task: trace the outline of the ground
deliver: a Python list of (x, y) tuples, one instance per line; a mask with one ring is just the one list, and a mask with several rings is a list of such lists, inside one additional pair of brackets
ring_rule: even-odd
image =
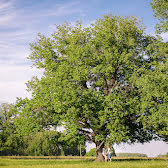
[(166, 159), (158, 159), (160, 158), (152, 159), (146, 158), (142, 159), (138, 158), (116, 158), (111, 161), (113, 162), (96, 162), (95, 163), (94, 158), (87, 158), (73, 157), (69, 158), (61, 157), (60, 158), (54, 157), (29, 157), (25, 158), (21, 157), (12, 157), (14, 158), (8, 157), (1, 157), (0, 160), (0, 167), (5, 168), (80, 168), (129, 168), (168, 168), (168, 160)]

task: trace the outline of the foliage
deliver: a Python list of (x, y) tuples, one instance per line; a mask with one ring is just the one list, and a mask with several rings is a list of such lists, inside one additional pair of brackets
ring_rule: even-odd
[(167, 32), (168, 30), (168, 11), (167, 13), (168, 9), (168, 1), (166, 0), (153, 0), (151, 3), (153, 11), (155, 12), (155, 15), (154, 16), (159, 19), (160, 23), (156, 25), (157, 31), (158, 32)]
[(14, 105), (12, 104), (3, 103), (2, 105), (1, 103), (0, 110), (0, 127), (1, 133), (5, 133), (4, 132), (8, 134), (10, 134), (12, 130), (13, 126), (13, 118), (17, 117), (15, 116)]
[[(16, 121), (15, 119), (15, 125), (17, 133), (21, 135), (22, 136), (26, 136), (34, 132), (39, 132), (45, 129), (49, 130), (51, 125), (53, 125), (54, 128), (54, 124), (52, 124), (52, 118), (46, 113), (48, 112), (46, 108), (39, 108), (39, 106), (35, 100), (33, 99), (30, 100), (27, 98), (23, 99), (17, 99), (15, 107), (17, 112), (18, 117)], [(50, 107), (51, 106), (47, 107), (50, 108)]]
[(29, 89), (33, 91), (33, 98), (37, 102), (36, 106), (43, 108), (47, 108), (49, 104), (52, 111), (48, 113), (58, 125), (64, 125), (66, 132), (66, 137), (70, 139), (75, 137), (78, 139), (88, 140), (96, 143), (98, 153), (100, 154), (104, 143), (108, 138), (112, 143), (129, 142), (142, 142), (149, 141), (153, 136), (149, 130), (145, 130), (140, 120), (138, 122), (139, 114), (139, 105), (140, 99), (137, 88), (132, 86), (131, 79), (132, 75), (142, 66), (145, 61), (144, 57), (146, 54), (146, 47), (153, 42), (152, 38), (143, 34), (143, 29), (141, 23), (134, 17), (123, 17), (107, 15), (97, 21), (90, 27), (84, 27), (78, 22), (74, 27), (67, 23), (57, 27), (57, 30), (52, 34), (52, 38), (48, 38), (40, 34), (35, 42), (31, 44), (32, 53), (29, 57), (37, 68), (42, 68), (44, 72), (42, 79), (33, 78), (27, 85)]
[[(42, 156), (57, 155), (55, 156), (61, 155), (61, 145), (65, 155), (79, 155), (79, 149), (78, 144), (75, 144), (69, 141), (68, 142), (61, 136), (61, 132), (54, 131), (45, 129), (49, 126), (45, 123), (52, 120), (47, 119), (41, 123), (41, 117), (39, 120), (39, 112), (37, 109), (34, 114), (32, 110), (33, 108), (32, 101), (25, 99), (18, 99), (18, 100), (15, 106), (11, 104), (2, 104), (0, 110), (0, 119), (1, 125), (0, 130), (1, 128), (0, 135), (0, 155), (22, 155), (37, 156), (44, 155)], [(83, 145), (82, 151), (83, 156), (85, 152), (85, 148)]]
[(15, 133), (15, 128), (14, 121), (16, 117), (16, 112), (13, 104), (2, 103), (0, 107), (0, 155), (8, 155), (22, 153), (22, 141)]
[(96, 148), (92, 148), (90, 151), (85, 154), (85, 156), (96, 156)]
[(24, 143), (23, 138), (18, 135), (18, 134), (13, 133), (11, 134), (7, 137), (6, 143), (5, 141), (4, 145), (6, 150), (5, 153), (3, 151), (1, 155), (24, 155)]
[(157, 41), (150, 45), (149, 45), (147, 50), (150, 55), (150, 57), (148, 57), (148, 64), (144, 64), (135, 74), (138, 78), (133, 78), (133, 82), (136, 87), (138, 88), (139, 92), (139, 94), (141, 97), (140, 114), (144, 114), (138, 119), (142, 118), (144, 127), (154, 131), (156, 134), (160, 136), (163, 140), (167, 142), (168, 140), (168, 43), (161, 42)]
[(84, 156), (86, 152), (86, 149), (84, 145), (81, 145), (81, 148), (80, 145), (75, 145), (71, 146), (73, 145), (69, 146), (67, 146), (67, 145), (63, 147), (64, 155), (67, 156), (71, 156), (69, 155), (74, 156), (80, 156), (80, 147), (81, 149), (81, 156)]
[(166, 157), (168, 157), (168, 151), (166, 154)]
[(25, 141), (26, 146), (25, 151), (25, 155), (37, 156), (44, 155), (42, 156), (47, 156), (52, 155), (50, 156), (56, 155), (56, 156), (60, 155), (61, 152), (60, 147), (60, 143), (58, 139), (59, 139), (60, 135), (61, 134), (55, 131), (45, 131), (43, 132), (38, 132), (25, 137), (24, 139)]
[[(142, 103), (144, 104), (142, 108), (143, 108), (145, 116), (144, 118), (146, 123), (147, 120), (151, 122), (148, 123), (144, 126), (149, 128), (149, 127), (155, 131), (164, 141), (168, 141), (168, 80), (167, 82), (168, 74), (168, 43), (162, 43), (154, 43), (154, 45), (149, 47), (149, 52), (152, 53), (154, 59), (153, 60), (150, 65), (151, 69), (147, 72), (143, 74), (142, 78), (140, 79), (142, 83), (141, 83), (140, 87), (142, 88), (144, 92), (147, 95), (145, 99), (145, 94)], [(155, 17), (159, 19), (160, 23), (156, 25), (156, 29), (157, 33), (166, 33), (168, 30), (168, 1), (166, 0), (153, 0), (151, 3), (153, 10), (155, 13)], [(143, 87), (142, 85), (143, 82)]]

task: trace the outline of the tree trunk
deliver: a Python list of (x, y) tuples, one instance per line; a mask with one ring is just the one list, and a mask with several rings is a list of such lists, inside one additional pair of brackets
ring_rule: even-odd
[(102, 146), (99, 142), (97, 145), (96, 143), (96, 160), (94, 161), (100, 162), (104, 161), (104, 157), (102, 153), (103, 145)]

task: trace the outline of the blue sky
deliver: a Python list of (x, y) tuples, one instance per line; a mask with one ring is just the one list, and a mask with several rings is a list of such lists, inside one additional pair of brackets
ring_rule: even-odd
[(154, 27), (156, 20), (153, 16), (153, 13), (150, 4), (150, 0), (111, 0), (28, 0), (0, 0), (0, 59), (0, 63), (7, 63), (9, 62), (15, 64), (28, 64), (28, 60), (24, 57), (30, 54), (29, 47), (29, 43), (33, 41), (39, 32), (46, 34), (50, 34), (54, 29), (56, 23), (58, 25), (66, 21), (75, 23), (74, 22), (78, 20), (82, 21), (84, 25), (88, 24), (92, 22), (96, 19), (102, 17), (103, 14), (107, 14), (111, 13), (115, 15), (119, 15), (124, 16), (131, 15), (136, 16), (143, 20), (144, 25), (147, 27), (147, 32), (153, 35), (154, 31)]
[[(66, 21), (73, 23), (78, 20), (82, 21), (84, 25), (88, 25), (105, 14), (109, 14), (125, 16), (132, 15), (138, 17), (143, 20), (144, 26), (146, 26), (146, 32), (150, 34), (154, 35), (154, 27), (157, 20), (153, 17), (153, 13), (150, 4), (150, 0), (0, 0), (0, 103), (5, 102), (11, 103), (16, 101), (16, 97), (23, 97), (30, 96), (30, 93), (26, 92), (26, 88), (25, 84), (33, 75), (41, 76), (41, 71), (31, 67), (31, 62), (25, 58), (30, 54), (29, 43), (33, 42), (39, 32), (48, 35), (53, 31), (55, 27), (54, 24), (58, 25)], [(166, 152), (166, 144), (160, 142), (157, 150), (153, 151), (154, 154), (149, 155), (154, 155)], [(149, 149), (149, 146), (145, 147), (136, 147), (130, 148), (128, 145), (125, 149), (128, 147), (129, 150), (137, 152), (136, 150), (141, 149)], [(168, 40), (168, 32), (161, 35), (166, 40)]]

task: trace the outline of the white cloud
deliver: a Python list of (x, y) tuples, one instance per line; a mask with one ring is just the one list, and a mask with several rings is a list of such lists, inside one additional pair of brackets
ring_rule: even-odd
[(1, 0), (0, 3), (0, 12), (2, 12), (13, 8), (13, 5), (14, 1), (13, 0), (6, 2)]
[[(149, 28), (146, 30), (146, 34), (148, 34), (152, 36), (156, 36), (155, 30), (151, 28)], [(168, 32), (164, 33), (161, 33), (160, 36), (162, 37), (163, 41), (168, 41)]]
[(22, 29), (20, 30), (18, 30), (6, 33), (0, 32), (1, 39), (2, 38), (8, 38), (8, 40), (11, 40), (9, 41), (16, 39), (14, 40), (19, 40), (21, 37), (21, 39), (24, 38), (25, 39), (29, 37), (30, 39), (30, 35), (34, 34), (35, 32), (36, 31), (32, 31), (30, 28), (29, 30), (23, 29), (25, 30)]
[(0, 17), (0, 25), (3, 26), (1, 25), (5, 26), (4, 25), (8, 26), (10, 23), (15, 17), (15, 15), (13, 14), (6, 14)]
[(1, 36), (0, 43), (0, 63), (2, 64), (8, 62), (15, 64), (25, 63), (28, 62), (27, 57), (29, 56), (30, 52), (30, 48), (29, 43), (34, 40), (31, 39), (35, 39), (36, 33), (30, 30), (24, 30), (26, 31), (20, 30), (22, 31), (16, 30), (18, 31), (6, 33), (0, 32), (0, 38)]
[(164, 41), (168, 41), (168, 32), (164, 33), (161, 33), (161, 37), (162, 37)]
[(29, 55), (29, 50), (27, 45), (27, 47), (23, 45), (16, 45), (11, 43), (11, 44), (6, 43), (4, 42), (5, 43), (0, 43), (0, 47), (3, 47), (1, 48), (0, 49), (0, 63), (3, 64), (11, 62), (9, 63), (12, 64), (17, 64), (24, 63), (24, 64), (29, 61), (27, 59), (26, 57)]
[(31, 93), (29, 93), (26, 91), (26, 87), (25, 83), (29, 80), (30, 80), (32, 76), (37, 76), (40, 78), (42, 75), (42, 71), (35, 68), (31, 68), (30, 66), (26, 66), (24, 65), (20, 66), (5, 64), (7, 65), (0, 65), (0, 80), (1, 78), (0, 87), (0, 102), (5, 102), (12, 103), (16, 101), (16, 97), (30, 97)]
[(1, 82), (0, 85), (0, 91), (1, 93), (0, 98), (0, 102), (9, 103), (15, 103), (16, 99), (16, 97), (20, 97), (24, 98), (28, 96), (29, 98), (30, 94), (26, 92), (26, 87), (24, 83), (15, 81), (16, 82)]
[(0, 1), (0, 26), (9, 26), (16, 16), (16, 12), (14, 6), (14, 2), (13, 0), (11, 1), (6, 2), (4, 1)]
[(58, 4), (54, 6), (49, 10), (47, 10), (41, 14), (40, 15), (36, 15), (37, 17), (48, 16), (61, 16), (68, 15), (72, 14), (77, 13), (83, 14), (83, 11), (77, 6), (81, 3), (78, 1), (74, 2), (73, 2), (62, 4)]

